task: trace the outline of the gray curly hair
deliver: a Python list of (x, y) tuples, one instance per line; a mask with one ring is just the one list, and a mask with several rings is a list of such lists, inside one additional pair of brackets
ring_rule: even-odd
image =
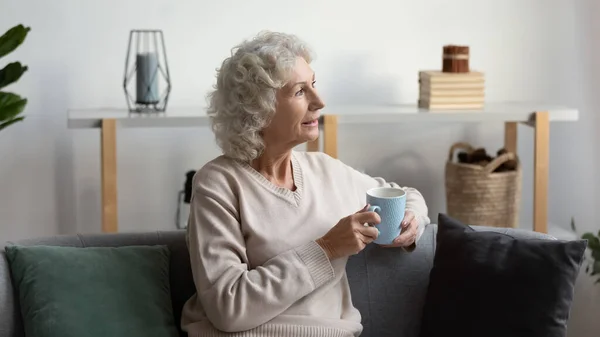
[(304, 42), (294, 35), (275, 32), (263, 31), (252, 39), (243, 42), (232, 49), (231, 56), (225, 59), (217, 72), (217, 82), (212, 92), (208, 96), (209, 101), (208, 114), (211, 118), (212, 129), (215, 134), (217, 144), (222, 150), (225, 156), (247, 162), (259, 157), (265, 148), (261, 132), (270, 122), (275, 112), (277, 90), (283, 87), (289, 80), (289, 75), (295, 64), (297, 57), (303, 57), (309, 64), (313, 58), (312, 52)]

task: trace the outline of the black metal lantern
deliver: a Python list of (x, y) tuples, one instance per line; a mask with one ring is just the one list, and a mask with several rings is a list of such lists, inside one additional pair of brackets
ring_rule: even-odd
[(132, 30), (130, 34), (126, 59), (123, 85), (128, 106), (130, 112), (143, 113), (164, 112), (166, 109), (171, 88), (171, 84), (166, 54), (163, 34), (161, 30)]

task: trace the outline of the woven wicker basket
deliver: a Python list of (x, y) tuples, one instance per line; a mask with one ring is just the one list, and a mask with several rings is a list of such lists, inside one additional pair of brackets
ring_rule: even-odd
[[(518, 222), (521, 194), (522, 167), (518, 158), (514, 153), (507, 153), (497, 157), (486, 166), (461, 163), (453, 161), (455, 151), (460, 149), (471, 153), (474, 149), (467, 143), (456, 143), (450, 148), (448, 160), (445, 167), (445, 181), (447, 208), (448, 215), (470, 225), (477, 225), (497, 227), (510, 227), (514, 228), (518, 226)], [(513, 159), (517, 161), (517, 167), (515, 171), (492, 172), (507, 161)]]

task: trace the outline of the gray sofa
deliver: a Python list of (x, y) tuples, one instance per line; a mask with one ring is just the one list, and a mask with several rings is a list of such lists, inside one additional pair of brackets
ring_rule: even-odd
[[(362, 336), (369, 337), (373, 336), (380, 337), (392, 336), (413, 337), (418, 336), (421, 314), (429, 279), (429, 274), (433, 262), (437, 225), (428, 225), (417, 249), (411, 253), (406, 253), (399, 249), (382, 248), (375, 245), (368, 246), (364, 251), (350, 258), (347, 268), (354, 304), (362, 314), (364, 329)], [(194, 291), (184, 231), (178, 231), (59, 236), (11, 242), (7, 244), (34, 245), (53, 245), (82, 247), (91, 246), (113, 246), (167, 244), (171, 251), (171, 265), (170, 278), (172, 290), (172, 299), (176, 322), (179, 322), (181, 309), (184, 303)], [(24, 336), (19, 308), (15, 297), (7, 262), (2, 248), (0, 255), (0, 337)], [(478, 230), (488, 230), (504, 232), (517, 237), (551, 239), (555, 238), (539, 233), (521, 230), (479, 227), (474, 227)]]

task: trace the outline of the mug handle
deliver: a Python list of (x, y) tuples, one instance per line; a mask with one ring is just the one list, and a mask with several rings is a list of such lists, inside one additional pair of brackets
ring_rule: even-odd
[[(373, 205), (368, 208), (368, 211), (373, 212), (379, 213), (378, 212), (382, 209), (378, 206), (373, 206)], [(372, 225), (370, 224), (365, 224), (363, 225), (367, 227), (370, 226)], [(378, 228), (377, 227), (378, 232), (380, 232)]]
[(382, 209), (378, 206), (371, 206), (368, 209), (368, 211), (373, 212), (379, 213), (378, 212)]

